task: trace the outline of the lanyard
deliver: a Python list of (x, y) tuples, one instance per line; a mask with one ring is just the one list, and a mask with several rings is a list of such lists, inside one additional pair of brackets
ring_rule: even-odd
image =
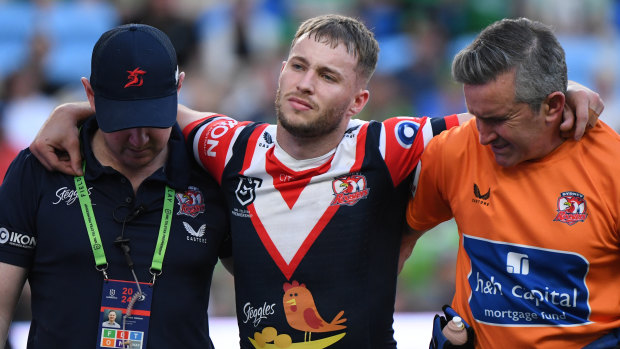
[[(103, 272), (105, 279), (108, 279), (106, 271), (108, 265), (103, 248), (87, 187), (85, 181), (84, 176), (76, 176), (74, 179), (80, 205), (82, 211), (85, 224), (87, 230), (95, 261), (96, 269)], [(166, 185), (165, 190), (164, 202), (162, 215), (156, 247), (153, 257), (150, 271), (153, 276), (153, 284), (155, 280), (155, 277), (161, 274), (163, 260), (170, 233), (175, 191)]]

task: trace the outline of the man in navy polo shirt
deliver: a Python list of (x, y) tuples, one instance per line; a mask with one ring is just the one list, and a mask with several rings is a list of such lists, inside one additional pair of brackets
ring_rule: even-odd
[[(180, 129), (176, 123), (177, 95), (185, 75), (178, 72), (175, 51), (166, 35), (151, 26), (130, 24), (103, 33), (93, 50), (90, 80), (81, 78), (94, 115), (81, 128), (80, 140), (84, 157), (84, 175), (76, 177), (46, 171), (28, 149), (23, 150), (11, 165), (0, 191), (0, 304), (0, 344), (5, 342), (12, 315), (25, 279), (29, 281), (32, 291), (32, 321), (28, 340), (30, 348), (120, 348), (211, 348), (207, 311), (212, 272), (219, 256), (228, 257), (230, 252), (221, 248), (229, 230), (222, 198), (216, 183), (196, 166), (188, 156)], [(111, 310), (116, 310), (119, 328), (103, 327)]]

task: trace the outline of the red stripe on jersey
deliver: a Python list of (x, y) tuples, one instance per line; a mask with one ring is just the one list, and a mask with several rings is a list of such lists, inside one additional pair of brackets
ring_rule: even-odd
[(325, 173), (330, 169), (333, 156), (324, 164), (319, 167), (300, 172), (294, 171), (290, 169), (279, 161), (274, 155), (274, 149), (273, 147), (267, 151), (266, 158), (266, 170), (273, 180), (274, 186), (280, 193), (291, 210), (303, 190), (313, 177)]
[[(233, 139), (238, 128), (251, 123), (248, 121), (240, 122), (222, 115), (216, 120), (214, 120), (207, 124), (203, 130), (194, 137), (198, 137), (198, 144), (194, 151), (197, 152), (199, 161), (202, 165), (216, 180), (221, 185), (222, 174), (226, 165), (226, 161), (230, 146)], [(196, 123), (194, 126), (199, 127)]]
[(296, 253), (289, 264), (287, 264), (263, 226), (252, 203), (247, 206), (251, 219), (261, 241), (273, 260), (287, 279), (290, 281), (292, 275), (312, 245), (335, 214), (340, 206), (329, 206), (315, 226), (308, 235)]
[[(423, 128), (431, 126), (428, 118), (402, 117), (404, 118), (392, 118), (383, 122), (385, 134), (385, 162), (389, 170), (394, 186), (397, 186), (414, 170), (418, 163), (424, 148), (424, 143)], [(404, 133), (414, 131), (413, 125), (418, 125), (415, 135)], [(411, 140), (411, 136), (416, 137)]]
[(358, 140), (356, 146), (356, 159), (350, 171), (351, 172), (359, 172), (361, 169), (365, 155), (366, 144), (366, 140), (368, 127), (369, 123), (364, 123), (358, 133), (357, 138)]
[(449, 128), (455, 127), (460, 125), (457, 114), (455, 114), (448, 116), (444, 117), (444, 118), (446, 125), (446, 129), (451, 129)]

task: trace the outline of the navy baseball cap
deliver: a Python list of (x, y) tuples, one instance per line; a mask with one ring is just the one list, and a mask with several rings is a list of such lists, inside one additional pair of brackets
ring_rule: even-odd
[(115, 28), (104, 33), (95, 45), (92, 53), (90, 82), (94, 92), (96, 119), (101, 130), (107, 133), (130, 128), (144, 127), (167, 128), (175, 124), (177, 111), (177, 88), (179, 75), (175, 50), (168, 37), (161, 31), (151, 26), (140, 24), (127, 24)]

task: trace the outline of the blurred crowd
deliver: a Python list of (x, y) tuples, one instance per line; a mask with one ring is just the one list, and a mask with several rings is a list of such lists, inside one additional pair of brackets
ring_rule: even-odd
[[(219, 112), (244, 120), (275, 122), (273, 103), (281, 63), (286, 57), (295, 29), (305, 19), (322, 13), (338, 13), (360, 18), (374, 31), (381, 48), (377, 70), (369, 87), (371, 98), (360, 118), (380, 120), (397, 115), (438, 116), (465, 111), (461, 87), (451, 81), (450, 64), (455, 53), (470, 42), (479, 30), (499, 18), (524, 16), (541, 21), (553, 27), (567, 53), (569, 77), (594, 89), (603, 97), (606, 107), (601, 119), (620, 131), (620, 87), (618, 83), (620, 50), (620, 1), (616, 0), (222, 0), (31, 0), (0, 0), (0, 170), (2, 174), (18, 150), (27, 147), (46, 117), (58, 103), (86, 99), (79, 78), (90, 75), (90, 58), (93, 45), (104, 31), (122, 23), (143, 23), (155, 26), (169, 35), (176, 49), (180, 67), (187, 75), (181, 94), (181, 103), (199, 110)], [(423, 237), (400, 277), (397, 311), (435, 311), (452, 298), (456, 247), (455, 225), (449, 222)], [(215, 315), (233, 315), (232, 278), (218, 267), (213, 284), (211, 312)]]

